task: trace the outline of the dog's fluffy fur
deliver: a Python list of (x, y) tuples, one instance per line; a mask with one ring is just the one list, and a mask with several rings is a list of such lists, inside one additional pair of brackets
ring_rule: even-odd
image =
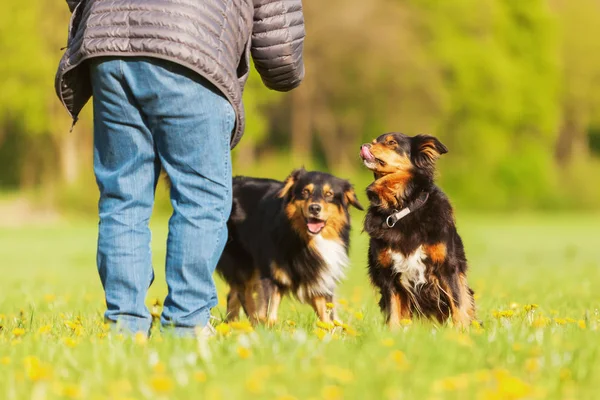
[(297, 169), (284, 182), (246, 177), (236, 177), (233, 181), (233, 206), (231, 216), (228, 222), (229, 239), (218, 265), (217, 270), (231, 288), (227, 298), (227, 313), (230, 320), (238, 318), (241, 306), (252, 322), (276, 323), (279, 303), (283, 295), (292, 294), (302, 302), (310, 303), (322, 321), (329, 322), (336, 316), (327, 303), (333, 303), (336, 286), (344, 275), (344, 270), (348, 262), (350, 219), (348, 209), (350, 205), (363, 210), (349, 182), (321, 172), (308, 172), (303, 169)]
[[(447, 148), (435, 137), (427, 135), (409, 136), (399, 133), (387, 133), (361, 147), (360, 155), (366, 167), (373, 172), (375, 180), (366, 190), (370, 203), (363, 228), (370, 236), (368, 267), (371, 280), (381, 293), (380, 307), (388, 324), (393, 327), (416, 314), (432, 318), (440, 322), (451, 319), (456, 326), (468, 326), (475, 317), (475, 307), (473, 293), (467, 283), (467, 263), (462, 241), (456, 230), (452, 207), (447, 197), (434, 183), (435, 163), (438, 157), (447, 152)], [(427, 196), (424, 204), (400, 220), (391, 228), (386, 223), (386, 218), (396, 211), (408, 207), (412, 209), (423, 196)]]

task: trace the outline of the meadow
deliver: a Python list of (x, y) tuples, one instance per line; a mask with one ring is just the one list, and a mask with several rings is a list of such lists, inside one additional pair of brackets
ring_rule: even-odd
[[(283, 301), (279, 323), (272, 329), (250, 327), (245, 318), (234, 324), (223, 324), (225, 286), (219, 281), (220, 305), (213, 312), (218, 335), (206, 342), (168, 337), (156, 331), (149, 340), (140, 335), (129, 339), (108, 331), (101, 318), (105, 303), (95, 266), (96, 224), (89, 220), (67, 220), (52, 225), (0, 228), (0, 399), (264, 399), (595, 399), (600, 378), (600, 214), (571, 214), (483, 215), (458, 213), (458, 228), (465, 242), (470, 265), (470, 284), (475, 290), (479, 316), (484, 326), (474, 325), (465, 331), (420, 320), (404, 321), (401, 329), (391, 333), (384, 325), (376, 303), (377, 296), (367, 281), (365, 261), (368, 239), (359, 229), (362, 216), (356, 213), (354, 219), (350, 266), (347, 279), (340, 287), (337, 305), (342, 322), (333, 326), (318, 324), (310, 308), (289, 299)], [(166, 292), (163, 267), (166, 219), (153, 220), (153, 256), (157, 277), (147, 297), (148, 306), (157, 314)]]

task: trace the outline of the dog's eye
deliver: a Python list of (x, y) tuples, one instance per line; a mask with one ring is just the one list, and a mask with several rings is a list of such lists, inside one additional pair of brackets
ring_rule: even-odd
[(329, 200), (333, 198), (334, 197), (334, 193), (331, 191), (329, 191), (325, 193), (325, 198)]
[(385, 162), (379, 159), (377, 159), (378, 163), (382, 166), (385, 166), (386, 164)]
[(391, 140), (386, 143), (390, 146), (394, 146), (398, 144), (397, 143), (395, 140)]
[(310, 191), (307, 189), (303, 189), (302, 194), (302, 195), (304, 198), (308, 198), (310, 194)]

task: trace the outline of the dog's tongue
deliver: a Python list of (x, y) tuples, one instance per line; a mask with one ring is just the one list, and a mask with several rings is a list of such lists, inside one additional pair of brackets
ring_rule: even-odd
[(323, 228), (325, 226), (325, 222), (320, 220), (314, 219), (312, 219), (307, 222), (307, 225), (308, 229), (311, 233), (315, 234), (319, 233)]
[(361, 155), (363, 159), (370, 161), (374, 159), (374, 157), (367, 146), (362, 146), (361, 148), (360, 155)]

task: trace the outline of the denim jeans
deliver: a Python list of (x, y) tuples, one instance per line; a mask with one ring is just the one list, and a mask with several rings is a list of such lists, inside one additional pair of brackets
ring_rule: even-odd
[(152, 211), (156, 186), (162, 166), (171, 180), (170, 194), (173, 212), (169, 222), (166, 263), (166, 276), (168, 291), (161, 319), (162, 326), (172, 326), (177, 334), (186, 335), (208, 323), (211, 308), (218, 304), (213, 274), (226, 242), (227, 232), (226, 224), (231, 208), (231, 183), (230, 136), (234, 126), (235, 117), (233, 108), (214, 86), (192, 71), (171, 62), (150, 58), (114, 58), (103, 57), (90, 60), (94, 115), (94, 171), (100, 192), (97, 266), (105, 292), (107, 308), (105, 319), (119, 324), (125, 331), (149, 333), (152, 320), (145, 302), (147, 291), (154, 278), (151, 257), (151, 233), (148, 225)]

